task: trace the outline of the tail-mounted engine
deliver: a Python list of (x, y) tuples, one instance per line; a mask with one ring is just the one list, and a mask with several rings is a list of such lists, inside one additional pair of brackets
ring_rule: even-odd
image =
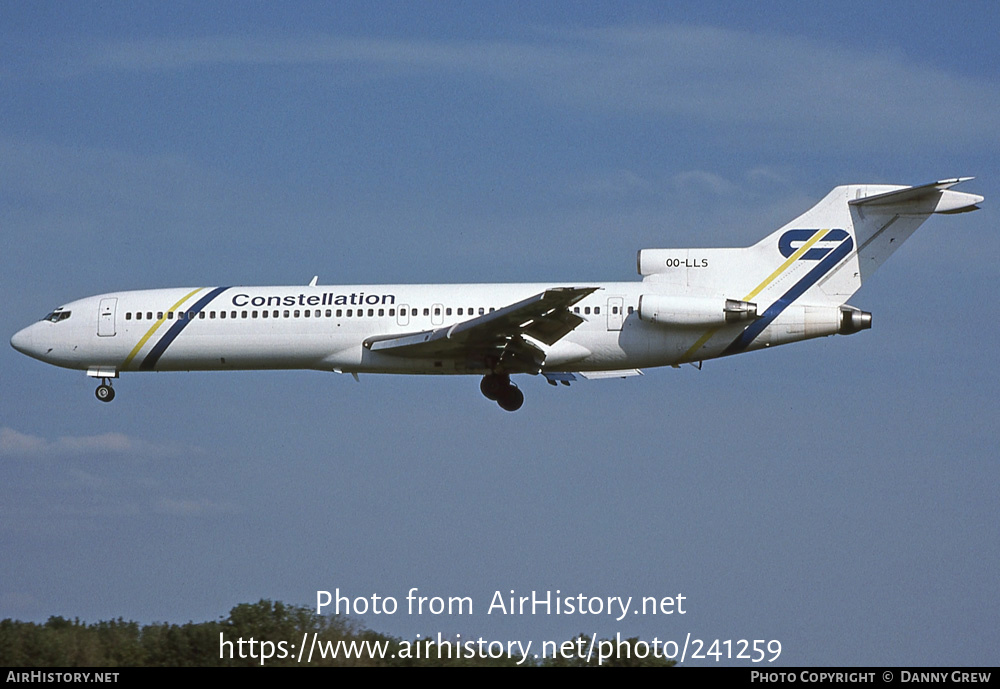
[(757, 317), (757, 307), (754, 303), (725, 298), (644, 294), (639, 299), (639, 317), (644, 321), (675, 327), (713, 327), (753, 320)]
[(841, 314), (840, 323), (839, 334), (852, 334), (863, 330), (870, 329), (872, 325), (872, 314), (869, 312), (865, 312), (855, 307), (845, 305), (840, 307)]

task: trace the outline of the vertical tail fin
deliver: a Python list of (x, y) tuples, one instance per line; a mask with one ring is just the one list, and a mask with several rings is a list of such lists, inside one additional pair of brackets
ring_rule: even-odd
[[(723, 344), (722, 355), (824, 335), (854, 333), (871, 326), (871, 315), (845, 304), (863, 283), (931, 214), (975, 211), (984, 197), (950, 190), (955, 185), (973, 178), (955, 178), (915, 187), (887, 185), (846, 185), (837, 187), (810, 210), (751, 247), (724, 249), (645, 249), (638, 253), (638, 270), (652, 291), (690, 297), (723, 297), (743, 303), (757, 315), (731, 343)], [(678, 360), (695, 361), (722, 338), (732, 337), (720, 326), (703, 334)]]
[(814, 207), (758, 244), (776, 248), (787, 259), (798, 253), (797, 260), (816, 263), (814, 269), (805, 273), (813, 279), (803, 281), (796, 297), (807, 295), (806, 301), (818, 303), (843, 303), (860, 288), (863, 282), (933, 213), (957, 213), (975, 210), (984, 197), (950, 190), (951, 186), (973, 179), (968, 177), (945, 180), (914, 187), (890, 185), (848, 185), (837, 187)]

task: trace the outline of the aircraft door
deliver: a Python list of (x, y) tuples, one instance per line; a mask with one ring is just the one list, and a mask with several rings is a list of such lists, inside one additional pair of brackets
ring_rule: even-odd
[(444, 317), (444, 308), (442, 304), (433, 304), (432, 309), (432, 325), (442, 325)]
[(622, 330), (623, 324), (623, 313), (624, 309), (623, 298), (619, 297), (609, 297), (607, 304), (607, 327), (608, 331), (618, 331)]
[(397, 324), (400, 326), (407, 326), (409, 323), (409, 318), (410, 318), (408, 305), (404, 304), (399, 306), (399, 310), (397, 312)]
[(115, 325), (117, 298), (106, 298), (100, 300), (98, 320), (98, 336), (106, 337), (116, 335)]

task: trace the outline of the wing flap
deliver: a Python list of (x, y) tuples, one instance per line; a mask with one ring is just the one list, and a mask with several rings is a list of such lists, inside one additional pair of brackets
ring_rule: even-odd
[(618, 370), (598, 371), (591, 371), (579, 372), (578, 375), (588, 380), (593, 380), (613, 378), (624, 378), (634, 376), (639, 376), (644, 375), (642, 371), (638, 369), (622, 369)]
[(542, 374), (552, 386), (561, 383), (564, 385), (569, 386), (571, 382), (577, 381), (579, 377), (588, 380), (595, 380), (617, 378), (625, 378), (633, 376), (640, 376), (645, 374), (639, 369), (622, 369), (618, 370), (577, 372), (543, 372)]
[(554, 309), (543, 318), (534, 320), (524, 329), (523, 333), (547, 345), (552, 345), (584, 322), (583, 318), (566, 309)]

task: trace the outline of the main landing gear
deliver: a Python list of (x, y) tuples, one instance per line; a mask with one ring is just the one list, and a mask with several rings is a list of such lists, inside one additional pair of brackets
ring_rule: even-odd
[(103, 378), (103, 383), (96, 389), (95, 394), (98, 400), (105, 402), (111, 402), (115, 396), (115, 392), (111, 386), (108, 378)]
[(488, 399), (496, 401), (503, 410), (514, 412), (522, 407), (524, 400), (524, 395), (510, 380), (509, 375), (503, 374), (488, 374), (483, 377), (480, 386), (482, 394)]

